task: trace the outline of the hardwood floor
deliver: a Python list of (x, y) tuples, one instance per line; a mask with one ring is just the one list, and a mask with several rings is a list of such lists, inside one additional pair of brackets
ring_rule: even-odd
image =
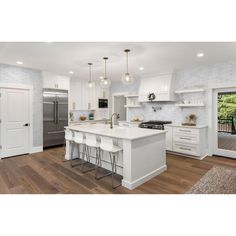
[(168, 170), (132, 191), (122, 187), (120, 187), (114, 190), (111, 187), (111, 178), (107, 177), (98, 181), (94, 179), (94, 173), (90, 172), (85, 174), (82, 173), (79, 166), (72, 168), (70, 166), (70, 162), (64, 160), (64, 149), (61, 147), (44, 150), (45, 152), (9, 158), (0, 160), (0, 193), (15, 193), (23, 194), (27, 193), (48, 194), (58, 194), (62, 193), (69, 194), (87, 194), (91, 193), (100, 194), (110, 193), (125, 194), (155, 194), (184, 193), (195, 183), (209, 170), (214, 166), (224, 166), (236, 169), (236, 160), (219, 157), (208, 157), (201, 161), (169, 154), (167, 156), (167, 162)]

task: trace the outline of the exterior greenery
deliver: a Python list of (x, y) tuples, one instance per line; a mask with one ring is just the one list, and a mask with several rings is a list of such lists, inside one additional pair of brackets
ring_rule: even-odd
[(234, 94), (219, 94), (218, 97), (218, 118), (221, 119), (228, 119), (233, 117), (236, 121), (236, 93)]

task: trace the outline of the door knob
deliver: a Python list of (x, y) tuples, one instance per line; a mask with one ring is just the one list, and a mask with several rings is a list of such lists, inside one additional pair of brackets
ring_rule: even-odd
[(29, 126), (31, 125), (27, 123), (22, 126)]

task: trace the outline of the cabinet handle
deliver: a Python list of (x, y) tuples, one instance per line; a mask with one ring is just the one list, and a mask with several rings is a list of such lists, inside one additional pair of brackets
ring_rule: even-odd
[(179, 147), (180, 149), (185, 150), (191, 151), (191, 149), (189, 148)]
[(189, 138), (180, 137), (180, 139), (187, 140), (191, 140), (193, 139)]
[(187, 132), (191, 132), (191, 130), (186, 130), (180, 129), (180, 131)]

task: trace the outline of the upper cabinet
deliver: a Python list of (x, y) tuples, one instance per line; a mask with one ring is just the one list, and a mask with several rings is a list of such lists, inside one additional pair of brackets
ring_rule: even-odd
[(95, 85), (93, 88), (89, 88), (88, 85), (88, 81), (86, 80), (77, 80), (71, 82), (70, 91), (70, 110), (94, 110), (98, 109), (98, 99), (101, 98), (108, 98), (109, 96), (109, 90), (104, 90), (100, 87), (98, 83), (95, 83)]
[(70, 88), (70, 78), (65, 76), (58, 75), (48, 72), (44, 72), (46, 71), (42, 72), (43, 78), (43, 88), (56, 89), (69, 90)]

